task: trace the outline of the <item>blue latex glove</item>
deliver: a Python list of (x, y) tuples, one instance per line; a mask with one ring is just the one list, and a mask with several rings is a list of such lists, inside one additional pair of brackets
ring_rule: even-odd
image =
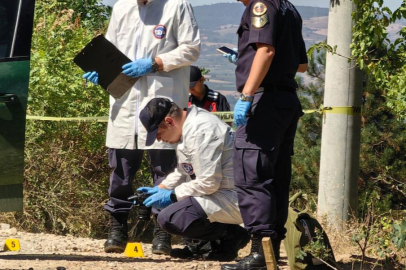
[(245, 125), (247, 124), (247, 120), (246, 116), (250, 108), (252, 103), (248, 101), (246, 101), (238, 100), (234, 108), (234, 122), (237, 127), (241, 125)]
[(137, 189), (137, 191), (145, 193), (150, 195), (155, 194), (159, 191), (159, 189), (156, 185), (155, 187), (141, 187)]
[(133, 78), (139, 77), (143, 76), (152, 72), (152, 59), (139, 59), (135, 61), (122, 66), (123, 71), (122, 73)]
[(237, 54), (236, 55), (234, 54), (223, 54), (223, 58), (224, 56), (227, 60), (228, 59), (229, 62), (234, 64), (236, 65), (238, 60), (238, 50), (237, 48), (233, 48), (233, 52), (234, 50)]
[(151, 206), (155, 208), (162, 209), (172, 204), (172, 200), (171, 202), (170, 196), (173, 192), (173, 190), (162, 189), (158, 188), (158, 192), (154, 194), (149, 197), (144, 201), (144, 205), (148, 207), (152, 207)]
[(98, 84), (98, 73), (94, 71), (95, 72), (88, 72), (83, 75), (82, 78), (86, 79), (86, 81), (89, 81), (96, 85)]

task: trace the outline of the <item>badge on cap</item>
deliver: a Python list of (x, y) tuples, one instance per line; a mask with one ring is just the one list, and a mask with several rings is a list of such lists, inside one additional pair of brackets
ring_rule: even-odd
[(194, 169), (192, 165), (188, 163), (182, 163), (182, 166), (186, 173), (190, 175), (193, 175), (194, 173)]
[(252, 17), (252, 26), (256, 28), (261, 28), (265, 26), (269, 21), (268, 16), (269, 15), (265, 14), (259, 17)]
[(163, 39), (165, 37), (166, 33), (166, 27), (163, 25), (157, 25), (153, 30), (154, 37), (158, 39)]
[(266, 13), (267, 9), (266, 5), (265, 4), (261, 2), (258, 2), (254, 5), (253, 10), (253, 14), (257, 16), (260, 16)]

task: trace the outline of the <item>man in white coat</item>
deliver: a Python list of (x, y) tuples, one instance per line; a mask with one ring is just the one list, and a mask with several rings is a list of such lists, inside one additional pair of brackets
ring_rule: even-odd
[[(149, 157), (153, 174), (154, 185), (158, 185), (176, 166), (176, 157), (173, 146), (160, 142), (155, 142), (151, 145), (145, 145), (146, 130), (139, 122), (139, 112), (150, 100), (156, 97), (166, 97), (170, 98), (182, 107), (187, 107), (188, 102), (190, 65), (198, 59), (200, 52), (200, 35), (191, 5), (186, 0), (120, 0), (114, 6), (106, 37), (111, 42), (128, 57), (133, 61), (123, 66), (123, 73), (134, 78), (139, 77), (138, 81), (125, 95), (118, 99), (110, 98), (110, 109), (106, 145), (109, 149), (109, 164), (114, 169), (110, 177), (109, 200), (105, 206), (106, 211), (111, 214), (109, 235), (105, 245), (105, 252), (123, 252), (127, 242), (127, 218), (133, 203), (126, 199), (133, 194), (132, 184), (136, 172), (140, 168), (144, 150), (148, 150)], [(169, 254), (171, 247), (170, 236), (157, 225), (153, 242), (153, 254)], [(83, 77), (94, 83), (98, 83), (98, 74), (94, 72), (88, 72)]]
[(156, 140), (176, 144), (176, 150), (178, 165), (174, 172), (170, 173), (159, 186), (138, 188), (137, 190), (151, 195), (143, 202), (147, 206), (152, 206), (161, 210), (158, 216), (158, 222), (163, 229), (172, 234), (194, 239), (212, 241), (220, 239), (219, 246), (207, 255), (207, 259), (228, 261), (236, 258), (239, 250), (249, 242), (249, 234), (239, 225), (243, 223), (238, 204), (237, 194), (234, 186), (233, 163), (233, 153), (234, 133), (231, 127), (209, 112), (194, 105), (183, 111), (177, 104), (166, 98), (155, 98), (150, 101), (140, 113), (140, 120), (148, 132), (147, 139), (147, 145)]

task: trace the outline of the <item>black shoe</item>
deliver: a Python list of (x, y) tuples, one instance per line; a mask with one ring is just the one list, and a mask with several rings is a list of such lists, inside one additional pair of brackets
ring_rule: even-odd
[(216, 247), (216, 242), (214, 241), (209, 241), (193, 239), (184, 239), (184, 241), (186, 245), (184, 248), (180, 249), (176, 248), (171, 250), (170, 255), (171, 257), (183, 259), (194, 258), (198, 258), (212, 251), (212, 249)]
[(152, 253), (155, 254), (166, 255), (170, 255), (171, 247), (171, 235), (163, 230), (159, 225), (155, 217), (154, 221), (155, 225), (154, 234), (154, 238), (152, 242)]
[(205, 258), (206, 260), (224, 261), (222, 262), (235, 260), (238, 256), (238, 251), (243, 248), (248, 244), (250, 240), (250, 236), (245, 229), (238, 225), (227, 225), (226, 232), (224, 236), (220, 240), (220, 244), (217, 249), (209, 253)]
[(261, 239), (262, 241), (262, 237), (257, 236), (253, 236), (252, 241), (251, 254), (246, 257), (242, 260), (236, 264), (226, 264), (222, 265), (221, 269), (224, 270), (267, 270), (265, 258), (263, 254)]
[(104, 244), (104, 251), (107, 253), (123, 253), (126, 247), (128, 239), (127, 229), (127, 225), (128, 213), (111, 213), (110, 218), (110, 228), (107, 241)]

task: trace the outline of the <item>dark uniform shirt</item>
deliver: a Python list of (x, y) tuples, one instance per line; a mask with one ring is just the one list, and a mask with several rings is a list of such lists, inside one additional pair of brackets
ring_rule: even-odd
[(257, 48), (256, 43), (261, 43), (270, 45), (275, 47), (275, 54), (272, 63), (266, 76), (260, 86), (279, 86), (291, 88), (298, 88), (294, 78), (300, 63), (304, 64), (308, 62), (305, 45), (302, 35), (302, 18), (294, 6), (289, 1), (283, 0), (252, 0), (247, 6), (244, 13), (237, 33), (239, 37), (238, 44), (238, 59), (236, 71), (236, 82), (238, 91), (242, 91), (248, 78)]
[(206, 90), (204, 98), (201, 101), (197, 98), (190, 94), (189, 97), (189, 101), (188, 108), (192, 105), (196, 105), (197, 107), (205, 109), (209, 111), (209, 112), (226, 111), (230, 111), (230, 106), (225, 96), (208, 88), (207, 85), (204, 85)]

